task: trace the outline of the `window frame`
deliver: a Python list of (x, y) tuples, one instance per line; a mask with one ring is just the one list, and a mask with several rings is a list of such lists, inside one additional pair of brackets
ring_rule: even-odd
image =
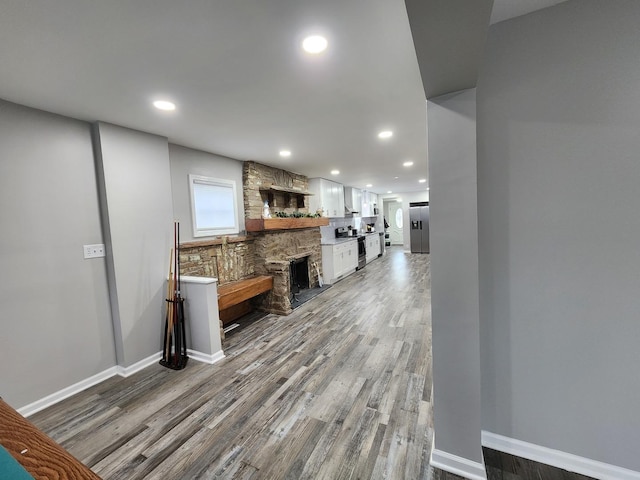
[(404, 228), (404, 220), (403, 215), (404, 217), (404, 212), (402, 207), (402, 203), (400, 205), (396, 211), (395, 215), (395, 219), (394, 219), (396, 227), (401, 230)]
[[(193, 234), (193, 238), (211, 236), (216, 236), (228, 234), (239, 234), (239, 224), (237, 202), (237, 197), (236, 180), (223, 179), (193, 174), (188, 174), (191, 210)], [(232, 208), (233, 216), (233, 225), (226, 225), (219, 227), (204, 225), (199, 227), (197, 222), (195, 190), (194, 187), (196, 184), (227, 188), (231, 190), (233, 202)]]

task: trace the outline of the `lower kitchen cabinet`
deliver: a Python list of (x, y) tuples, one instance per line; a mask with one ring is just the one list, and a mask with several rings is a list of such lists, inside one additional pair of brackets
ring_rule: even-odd
[(368, 234), (366, 237), (366, 259), (367, 263), (377, 258), (380, 252), (380, 236), (377, 232), (373, 234)]
[(324, 282), (328, 284), (336, 283), (335, 281), (344, 276), (354, 272), (358, 265), (358, 253), (357, 240), (353, 240), (330, 245), (322, 245), (322, 254), (323, 276)]

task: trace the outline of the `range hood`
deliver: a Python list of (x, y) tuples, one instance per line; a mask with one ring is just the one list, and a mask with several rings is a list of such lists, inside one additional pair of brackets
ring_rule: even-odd
[(345, 215), (351, 215), (360, 213), (361, 203), (361, 190), (353, 187), (344, 186), (344, 195)]
[(359, 214), (360, 212), (353, 210), (349, 205), (348, 207), (345, 203), (345, 214), (348, 215)]

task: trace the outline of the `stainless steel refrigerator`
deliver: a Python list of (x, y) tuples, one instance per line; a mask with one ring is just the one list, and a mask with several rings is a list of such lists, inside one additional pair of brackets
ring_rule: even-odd
[(429, 206), (428, 202), (418, 202), (414, 203), (410, 203), (410, 207), (409, 211), (410, 217), (410, 244), (412, 253), (429, 253)]

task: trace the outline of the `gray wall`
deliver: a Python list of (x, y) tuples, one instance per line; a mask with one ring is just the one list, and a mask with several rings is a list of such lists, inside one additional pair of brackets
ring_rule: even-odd
[(639, 471), (640, 406), (640, 320), (640, 216), (638, 212), (638, 180), (640, 176), (640, 65), (638, 58), (640, 39), (640, 1), (579, 0), (492, 26), (484, 69), (478, 85), (478, 175), (483, 401), (483, 428), (494, 433)]
[(107, 261), (117, 360), (119, 365), (127, 367), (160, 351), (163, 322), (163, 314), (170, 253), (173, 242), (173, 220), (170, 169), (167, 138), (160, 137), (104, 123), (97, 123), (95, 127), (96, 152), (107, 253)]
[[(103, 123), (94, 124), (94, 145), (90, 124), (0, 101), (0, 220), (4, 230), (0, 240), (3, 275), (0, 284), (3, 309), (0, 349), (4, 363), (12, 367), (0, 370), (0, 395), (18, 409), (117, 365), (128, 367), (161, 351), (165, 285), (172, 238), (173, 200), (179, 220), (183, 218), (182, 240), (192, 238), (187, 173), (193, 173), (232, 179), (238, 183), (240, 226), (244, 229), (241, 162), (172, 145), (170, 161), (168, 139)], [(107, 246), (107, 258), (84, 260), (82, 245), (104, 242)]]
[(480, 390), (477, 222), (475, 90), (467, 90), (427, 101), (428, 140), (430, 191), (430, 249), (431, 253), (434, 407), (435, 450), (482, 464)]
[[(175, 218), (181, 225), (181, 241), (194, 241), (188, 175), (193, 174), (236, 181), (237, 211), (240, 231), (245, 230), (244, 214), (242, 168), (244, 164), (240, 161), (188, 148), (170, 144), (169, 149), (173, 198), (173, 207)], [(208, 237), (199, 237), (194, 240), (204, 240)]]
[(102, 243), (102, 238), (91, 139), (90, 124), (0, 101), (0, 223), (2, 227), (0, 238), (0, 263), (2, 267), (0, 282), (1, 327), (0, 342), (0, 395), (13, 406), (18, 408), (105, 370), (116, 363), (107, 288), (107, 277), (104, 258), (84, 260), (82, 244)]

